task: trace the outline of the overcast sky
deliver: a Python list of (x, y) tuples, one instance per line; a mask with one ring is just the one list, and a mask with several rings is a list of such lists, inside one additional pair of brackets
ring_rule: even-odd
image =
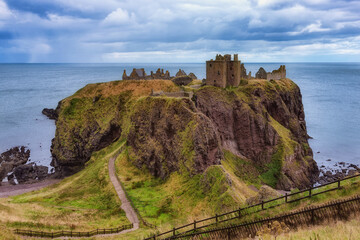
[(243, 62), (313, 62), (341, 61), (360, 62), (360, 1), (322, 0), (191, 0), (28, 0), (0, 0), (0, 62), (140, 62), (202, 62), (218, 53), (238, 53)]

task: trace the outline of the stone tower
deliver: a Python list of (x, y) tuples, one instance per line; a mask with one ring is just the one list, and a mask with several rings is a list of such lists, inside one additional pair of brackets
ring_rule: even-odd
[(238, 59), (238, 55), (234, 53), (234, 58), (235, 59), (231, 60), (231, 55), (226, 55), (222, 56), (217, 54), (215, 60), (211, 59), (211, 60), (206, 62), (206, 85), (211, 85), (219, 87), (238, 86), (240, 82), (241, 78), (241, 63)]

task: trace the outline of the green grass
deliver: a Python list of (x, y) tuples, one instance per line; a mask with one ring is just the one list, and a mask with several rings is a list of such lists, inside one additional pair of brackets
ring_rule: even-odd
[(1, 206), (9, 207), (11, 211), (5, 216), (0, 217), (0, 222), (6, 223), (7, 226), (13, 228), (28, 228), (34, 230), (92, 230), (98, 228), (106, 228), (115, 227), (125, 224), (130, 224), (120, 207), (121, 203), (109, 179), (108, 170), (108, 163), (109, 159), (123, 144), (123, 142), (117, 142), (107, 148), (93, 154), (90, 161), (86, 164), (85, 169), (72, 176), (67, 178), (56, 184), (38, 191), (25, 194), (6, 199), (0, 199)]
[(226, 175), (221, 166), (211, 166), (202, 174), (193, 175), (183, 174), (176, 172), (172, 173), (167, 179), (163, 180), (156, 179), (150, 175), (146, 169), (139, 169), (133, 166), (128, 159), (126, 151), (118, 156), (116, 163), (116, 167), (118, 175), (122, 182), (128, 194), (136, 207), (139, 211), (141, 216), (149, 222), (158, 226), (164, 229), (186, 223), (195, 219), (200, 219), (206, 217), (233, 207), (235, 204), (234, 200), (229, 193), (230, 189)]
[(266, 165), (266, 170), (267, 171), (260, 175), (260, 179), (266, 184), (274, 188), (275, 188), (282, 173), (282, 169), (284, 154), (284, 146), (280, 145), (274, 154), (272, 155), (270, 163)]

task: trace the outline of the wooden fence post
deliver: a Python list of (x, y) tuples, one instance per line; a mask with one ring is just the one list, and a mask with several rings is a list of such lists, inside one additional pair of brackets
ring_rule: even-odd
[(289, 194), (285, 193), (285, 203), (289, 202), (288, 201), (288, 195)]
[(342, 181), (338, 180), (338, 190), (340, 187), (340, 182)]
[(194, 230), (196, 230), (196, 220), (194, 220)]
[(241, 217), (241, 208), (239, 206), (238, 213), (240, 219)]
[(313, 225), (315, 220), (314, 217), (314, 209), (312, 209), (311, 212), (311, 222)]
[(216, 214), (216, 223), (218, 223), (218, 214)]
[(312, 190), (311, 192), (312, 188), (309, 188), (309, 195), (311, 198), (312, 194)]
[(262, 210), (264, 210), (264, 201), (261, 202)]
[(153, 239), (156, 240), (156, 234), (154, 234)]
[(176, 234), (175, 232), (176, 228), (174, 226), (173, 231), (173, 236), (177, 235)]

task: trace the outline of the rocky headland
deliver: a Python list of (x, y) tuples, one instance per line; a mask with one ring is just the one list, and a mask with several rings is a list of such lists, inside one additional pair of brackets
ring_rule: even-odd
[(61, 101), (52, 116), (56, 116), (56, 133), (52, 143), (53, 164), (59, 177), (72, 174), (83, 168), (93, 152), (103, 148), (116, 141), (126, 141), (129, 158), (133, 165), (141, 169), (147, 169), (153, 176), (166, 179), (174, 170), (191, 175), (204, 173), (209, 166), (221, 164), (226, 152), (252, 164), (256, 176), (264, 183), (278, 189), (305, 188), (314, 183), (319, 175), (319, 171), (308, 143), (304, 111), (299, 87), (289, 79), (275, 80), (253, 80), (243, 80), (239, 87), (222, 88), (211, 86), (204, 86), (198, 89), (184, 88), (193, 92), (191, 99), (186, 97), (150, 96), (155, 91), (163, 91), (167, 93), (176, 93), (184, 89), (167, 80), (136, 80), (118, 81), (88, 85), (69, 97)]

